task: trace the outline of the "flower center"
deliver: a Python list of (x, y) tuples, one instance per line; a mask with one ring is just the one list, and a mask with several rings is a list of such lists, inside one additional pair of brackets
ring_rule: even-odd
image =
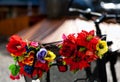
[(86, 40), (89, 41), (94, 37), (92, 35), (88, 35), (90, 36), (87, 36)]
[(105, 47), (101, 44), (99, 44), (99, 48), (102, 49)]
[(18, 45), (16, 46), (18, 50), (19, 49), (21, 48), (21, 45)]

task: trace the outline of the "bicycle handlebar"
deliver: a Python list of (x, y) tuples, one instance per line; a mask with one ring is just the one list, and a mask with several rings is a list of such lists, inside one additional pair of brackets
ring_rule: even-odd
[(79, 12), (81, 14), (86, 15), (87, 14), (91, 16), (95, 16), (100, 17), (104, 15), (105, 15), (105, 17), (110, 19), (113, 18), (120, 18), (120, 14), (103, 14), (95, 12), (87, 11), (88, 10), (83, 10), (75, 8), (69, 8), (69, 11), (73, 12), (76, 11), (74, 12)]

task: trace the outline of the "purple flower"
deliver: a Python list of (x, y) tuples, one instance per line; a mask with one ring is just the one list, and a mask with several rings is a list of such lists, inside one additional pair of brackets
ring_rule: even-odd
[(45, 62), (44, 58), (47, 53), (47, 50), (45, 48), (41, 48), (37, 53), (36, 55), (38, 60), (42, 62), (42, 63), (46, 63)]

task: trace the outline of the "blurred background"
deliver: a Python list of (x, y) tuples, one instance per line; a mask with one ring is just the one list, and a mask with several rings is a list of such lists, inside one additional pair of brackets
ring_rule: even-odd
[[(58, 18), (62, 16), (68, 15), (70, 14), (68, 10), (71, 6), (71, 8), (76, 8), (85, 10), (90, 9), (91, 11), (103, 13), (112, 13), (116, 14), (120, 13), (120, 1), (118, 0), (0, 0), (0, 25), (1, 29), (0, 31), (0, 35), (10, 35), (21, 30), (22, 29), (30, 27), (30, 25), (32, 25), (40, 20), (41, 17), (46, 16), (50, 18)], [(16, 29), (13, 28), (15, 27)], [(74, 15), (73, 13), (72, 15)], [(8, 29), (9, 27), (9, 31)], [(7, 31), (4, 31), (5, 30)]]
[[(13, 63), (13, 59), (11, 58), (9, 54), (6, 50), (6, 45), (10, 36), (14, 34), (17, 34), (21, 36), (24, 40), (39, 41), (44, 42), (42, 43), (57, 41), (61, 40), (61, 37), (63, 33), (67, 34), (80, 31), (81, 29), (85, 29), (87, 30), (91, 29), (95, 29), (94, 22), (94, 20), (86, 20), (87, 17), (81, 18), (79, 12), (71, 12), (70, 13), (69, 8), (73, 8), (80, 9), (87, 11), (87, 10), (103, 14), (115, 14), (116, 16), (120, 14), (120, 0), (0, 0), (0, 82), (13, 82), (9, 78), (9, 73), (8, 66)], [(116, 22), (116, 20), (112, 20), (112, 23), (105, 23), (100, 24), (101, 29), (102, 33), (108, 34), (108, 39), (114, 41), (115, 41), (113, 47), (112, 45), (113, 51), (119, 51), (120, 47), (120, 37), (118, 36), (120, 32), (120, 27), (119, 22), (119, 18)], [(113, 81), (116, 82), (120, 82), (120, 71), (118, 71), (118, 68), (120, 68), (120, 58), (118, 58), (116, 66), (115, 65), (117, 72), (117, 81)], [(112, 76), (108, 76), (111, 75), (110, 71), (107, 71), (108, 77), (108, 82), (113, 82), (112, 80)], [(53, 72), (52, 82), (60, 82), (55, 80), (61, 78), (56, 78), (54, 77), (55, 73)], [(15, 82), (25, 82), (24, 78), (22, 78), (18, 81), (13, 81)], [(109, 70), (109, 65), (107, 64), (107, 68), (105, 69)], [(62, 82), (67, 82), (64, 78)], [(67, 81), (70, 81), (70, 77), (68, 78), (69, 80)], [(88, 27), (92, 26), (91, 27), (91, 28)], [(104, 28), (107, 27), (109, 28)], [(112, 28), (115, 27), (117, 28)]]

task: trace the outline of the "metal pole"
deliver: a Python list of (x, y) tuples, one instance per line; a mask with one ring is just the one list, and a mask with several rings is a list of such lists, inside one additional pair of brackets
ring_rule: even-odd
[[(97, 73), (98, 71), (98, 77), (100, 81), (101, 79), (101, 82), (107, 82), (107, 78), (106, 69), (105, 61), (105, 57), (101, 58), (103, 59), (98, 59), (97, 62), (97, 71), (98, 69)], [(95, 20), (95, 23), (94, 21), (96, 28), (96, 35), (100, 37), (101, 39), (102, 35), (99, 25), (105, 18), (107, 16), (103, 15), (102, 16)]]
[(50, 82), (50, 69), (47, 73), (46, 82)]

